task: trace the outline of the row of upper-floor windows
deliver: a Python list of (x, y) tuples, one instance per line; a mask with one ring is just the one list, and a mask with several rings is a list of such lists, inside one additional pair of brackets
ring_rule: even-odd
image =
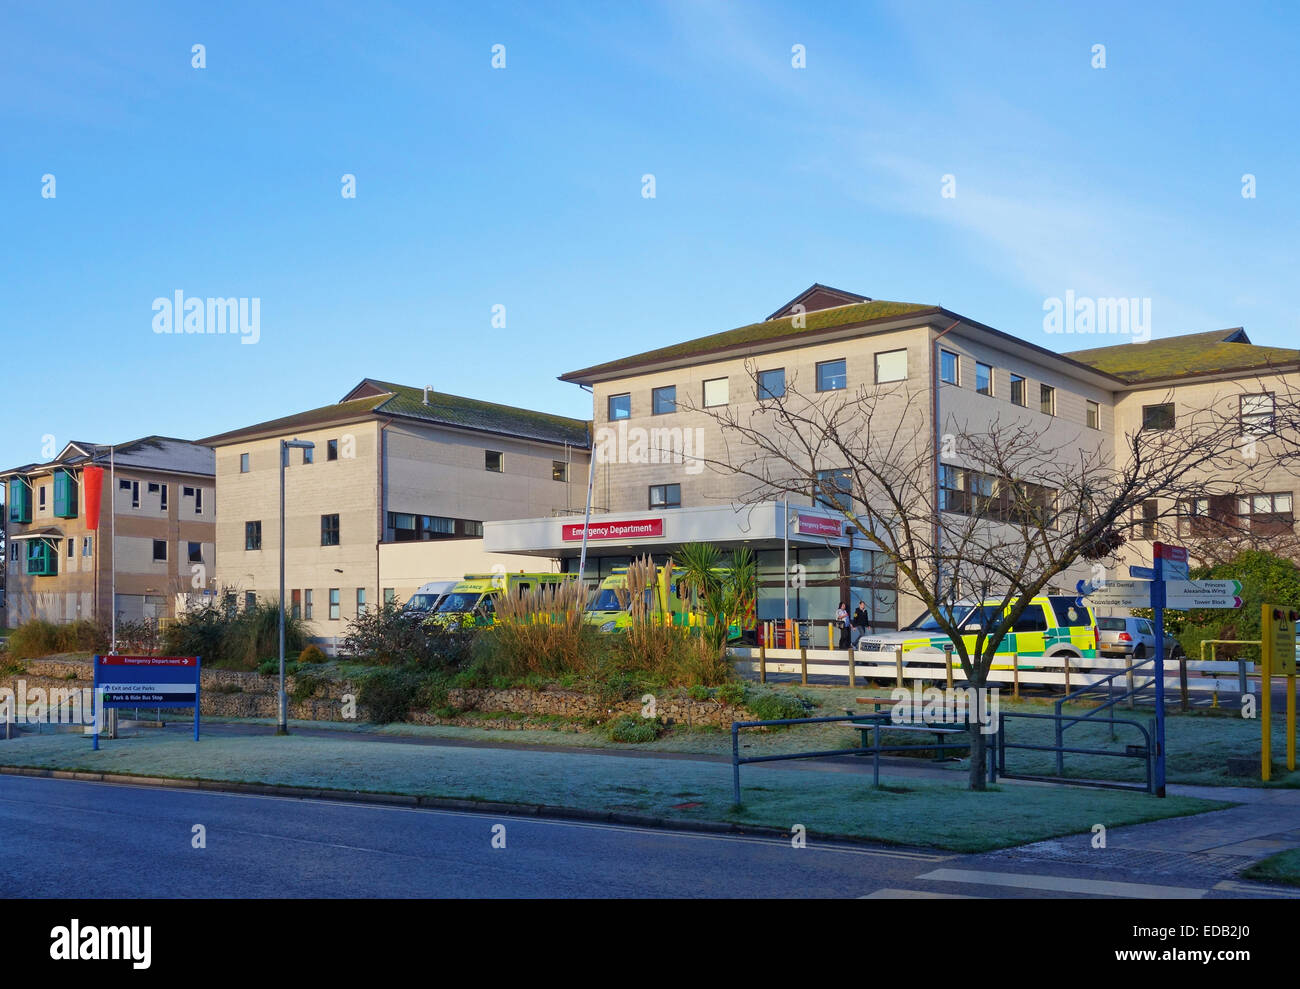
[[(1238, 395), (1237, 419), (1242, 436), (1262, 436), (1272, 434), (1275, 430), (1276, 400), (1273, 392)], [(1175, 402), (1167, 402), (1142, 406), (1142, 431), (1167, 431), (1175, 428), (1177, 417)]]
[[(908, 377), (908, 351), (904, 348), (875, 353), (873, 382), (878, 385), (905, 381)], [(833, 392), (847, 389), (849, 381), (846, 358), (838, 358), (815, 363), (814, 384), (816, 392)], [(758, 370), (754, 376), (754, 398), (759, 401), (782, 399), (787, 393), (787, 375), (785, 366)], [(730, 403), (730, 380), (727, 376), (703, 380), (698, 403), (705, 409), (725, 406)], [(667, 385), (650, 389), (650, 411), (652, 415), (670, 414), (678, 409), (677, 385)], [(632, 418), (632, 393), (611, 394), (607, 400), (607, 419), (611, 421)]]
[[(34, 482), (22, 477), (10, 478), (8, 486), (8, 521), (18, 523), (31, 523), (34, 509), (37, 514), (45, 514), (51, 507), (53, 516), (69, 519), (77, 518), (79, 513), (79, 488), (76, 476), (70, 471), (60, 469), (55, 471), (49, 483)], [(167, 482), (142, 482), (136, 479), (118, 478), (118, 490), (128, 496), (130, 508), (135, 509), (156, 507), (159, 511), (168, 511), (170, 487)], [(203, 515), (203, 488), (195, 486), (182, 486), (182, 496), (186, 501), (185, 508), (194, 514)], [(152, 504), (146, 505), (142, 500), (142, 491)]]
[[(484, 468), (487, 472), (505, 473), (505, 456), (502, 451), (484, 450)], [(552, 461), (552, 479), (558, 481), (567, 481), (569, 476), (569, 464), (564, 461)], [(328, 439), (325, 445), (327, 461), (337, 461), (340, 456), (339, 439)], [(250, 473), (252, 469), (252, 454), (248, 452), (240, 453), (240, 473)], [(314, 463), (314, 447), (301, 448), (301, 464), (308, 465)], [(350, 446), (344, 446), (344, 459), (350, 459)]]
[[(1011, 403), (1020, 407), (1029, 408), (1032, 400), (1039, 412), (1052, 416), (1057, 416), (1057, 388), (1042, 381), (1037, 382), (1037, 395), (1033, 393), (1031, 381), (1025, 375), (1008, 371), (1008, 398)], [(939, 377), (942, 383), (958, 387), (965, 387), (961, 357), (956, 352), (940, 349)], [(973, 389), (977, 394), (998, 398), (994, 365), (975, 360)], [(1099, 402), (1085, 399), (1085, 424), (1092, 429), (1101, 429), (1101, 408)]]
[[(76, 538), (59, 539), (55, 537), (10, 542), (10, 562), (17, 564), (25, 561), (24, 574), (38, 576), (52, 576), (58, 573), (58, 552), (60, 543), (64, 545), (66, 558), (73, 561), (77, 556), (78, 542)], [(168, 540), (152, 539), (151, 544), (151, 561), (157, 563), (166, 563), (169, 558), (169, 544)], [(197, 541), (184, 542), (187, 563), (204, 563), (202, 543)], [(93, 536), (80, 536), (80, 556), (84, 559), (93, 558)]]

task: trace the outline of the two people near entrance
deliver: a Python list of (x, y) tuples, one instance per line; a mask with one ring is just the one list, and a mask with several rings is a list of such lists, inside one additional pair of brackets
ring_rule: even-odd
[(845, 649), (856, 648), (858, 640), (868, 632), (870, 621), (869, 616), (865, 603), (859, 599), (855, 612), (850, 616), (847, 606), (847, 602), (841, 602), (836, 613), (836, 624), (840, 630), (838, 649)]

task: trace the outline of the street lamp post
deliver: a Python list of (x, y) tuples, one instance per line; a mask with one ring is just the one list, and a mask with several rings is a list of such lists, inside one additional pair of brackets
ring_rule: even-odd
[(295, 440), (280, 440), (279, 487), (279, 614), (278, 620), (279, 656), (279, 691), (277, 735), (287, 735), (287, 703), (285, 683), (285, 480), (285, 470), (289, 449), (298, 449), (309, 450), (314, 449), (314, 443), (307, 441)]

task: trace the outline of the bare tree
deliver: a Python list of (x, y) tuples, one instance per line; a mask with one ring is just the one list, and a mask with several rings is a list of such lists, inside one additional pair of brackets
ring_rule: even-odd
[[(1035, 596), (1044, 593), (1062, 573), (1081, 564), (1105, 568), (1125, 541), (1156, 518), (1176, 516), (1180, 503), (1262, 490), (1268, 476), (1297, 455), (1295, 394), (1277, 395), (1274, 440), (1266, 457), (1243, 455), (1241, 418), (1219, 401), (1181, 415), (1173, 429), (1141, 429), (1110, 441), (1107, 434), (1080, 426), (1074, 435), (1065, 424), (1015, 407), (975, 423), (948, 415), (935, 430), (931, 390), (893, 386), (861, 386), (857, 390), (806, 395), (791, 380), (782, 396), (767, 395), (759, 386), (756, 366), (747, 366), (759, 401), (744, 407), (692, 408), (717, 422), (724, 440), (722, 456), (705, 459), (712, 469), (745, 479), (742, 505), (782, 497), (816, 500), (838, 511), (863, 544), (891, 562), (900, 589), (918, 600), (952, 641), (968, 684), (982, 694), (998, 646)], [(1000, 601), (995, 619), (979, 626), (970, 649), (958, 624), (965, 610), (954, 607), (959, 599)], [(983, 789), (986, 736), (972, 730), (970, 787)]]

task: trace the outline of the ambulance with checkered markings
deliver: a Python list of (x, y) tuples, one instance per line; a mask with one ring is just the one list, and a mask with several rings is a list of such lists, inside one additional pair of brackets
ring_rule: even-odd
[[(1079, 606), (1076, 596), (1044, 595), (1031, 598), (1023, 613), (999, 644), (991, 669), (1012, 669), (1014, 654), (1019, 656), (1017, 664), (1020, 669), (1035, 669), (1035, 658), (1050, 657), (1084, 661), (1098, 658), (1096, 618), (1089, 606)], [(959, 667), (960, 655), (954, 642), (942, 631), (936, 617), (927, 613), (900, 631), (863, 635), (858, 644), (858, 651), (885, 656), (859, 656), (860, 661), (892, 656), (900, 644), (910, 661), (929, 657), (942, 664), (946, 644), (953, 647), (952, 664)], [(969, 654), (974, 654), (979, 633), (992, 627), (1012, 608), (1009, 604), (1004, 611), (1001, 599), (988, 599), (982, 602), (958, 604), (953, 611)]]

